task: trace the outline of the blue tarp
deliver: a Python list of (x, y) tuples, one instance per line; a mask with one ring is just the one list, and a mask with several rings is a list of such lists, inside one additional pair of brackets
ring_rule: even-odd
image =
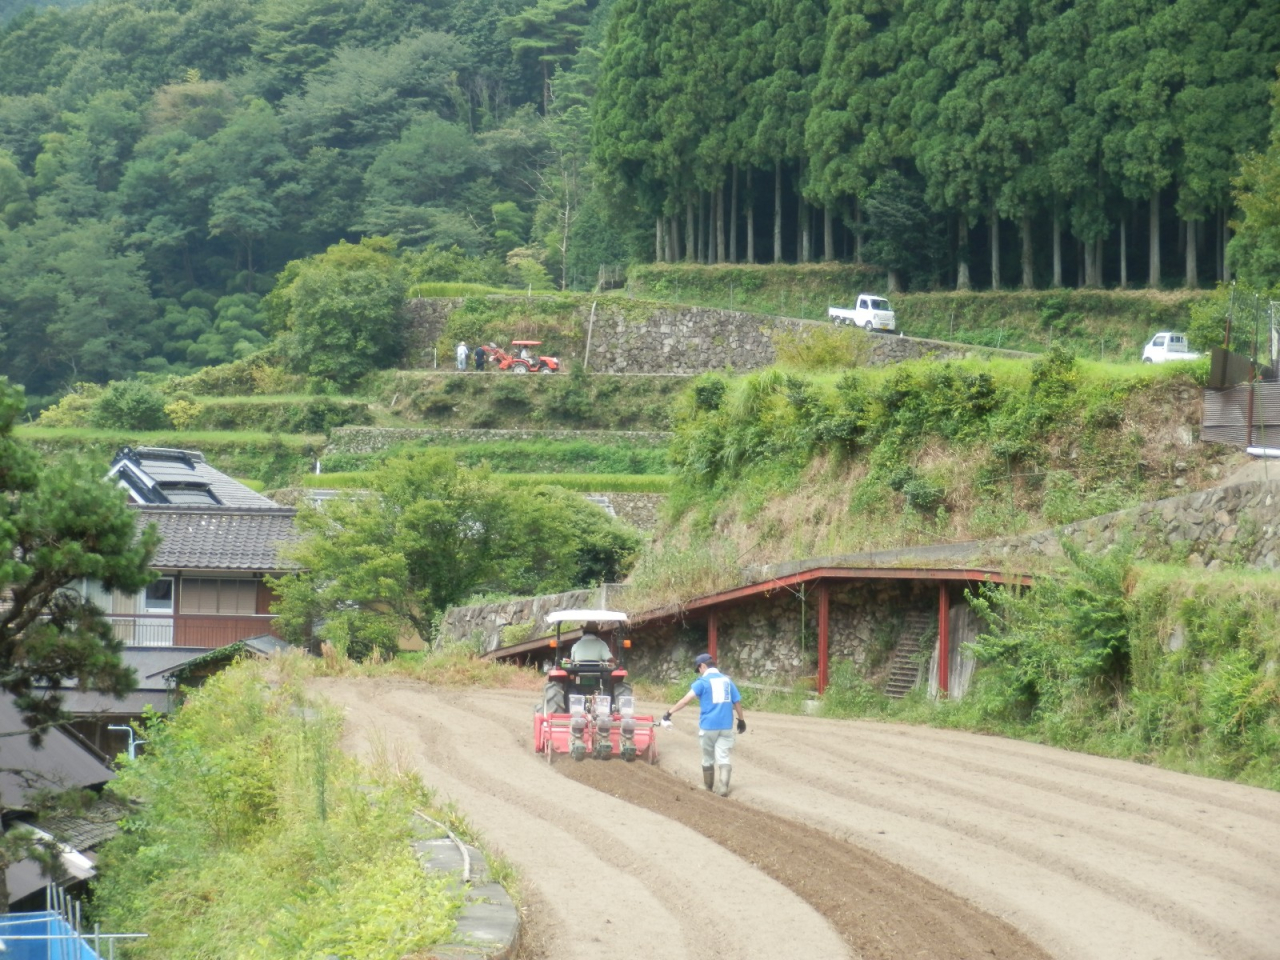
[(100, 960), (98, 955), (57, 912), (34, 912), (0, 915), (0, 941), (3, 945), (0, 956), (4, 960)]

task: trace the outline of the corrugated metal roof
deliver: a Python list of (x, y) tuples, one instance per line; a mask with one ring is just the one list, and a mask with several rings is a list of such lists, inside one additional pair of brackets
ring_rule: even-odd
[(201, 510), (186, 507), (139, 505), (137, 520), (140, 531), (149, 523), (156, 523), (162, 539), (152, 566), (160, 570), (226, 570), (271, 572), (297, 569), (297, 564), (281, 556), (281, 548), (300, 539), (294, 525), (295, 510), (274, 505), (269, 508), (253, 509), (210, 508)]

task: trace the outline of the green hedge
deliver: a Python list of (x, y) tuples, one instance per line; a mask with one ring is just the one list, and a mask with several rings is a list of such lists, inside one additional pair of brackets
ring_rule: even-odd
[(367, 426), (374, 422), (367, 403), (324, 396), (302, 396), (286, 398), (195, 398), (200, 407), (192, 424), (194, 430), (250, 430), (296, 434), (323, 433), (340, 426)]

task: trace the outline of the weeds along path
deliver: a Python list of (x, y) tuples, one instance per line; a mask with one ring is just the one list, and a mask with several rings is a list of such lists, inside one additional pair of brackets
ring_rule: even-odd
[(1280, 957), (1280, 857), (1280, 794), (1012, 741), (923, 728), (755, 714), (736, 751), (734, 797), (724, 801), (701, 790), (695, 716), (679, 715), (676, 728), (660, 731), (660, 767), (559, 759), (553, 767), (531, 753), (532, 695), (502, 691), (441, 691), (406, 680), (317, 680), (315, 689), (346, 709), (348, 749), (415, 769), (517, 867), (525, 881), (530, 938), (526, 960), (615, 955), (677, 960), (687, 957), (1045, 957), (1076, 960), (1259, 960)]

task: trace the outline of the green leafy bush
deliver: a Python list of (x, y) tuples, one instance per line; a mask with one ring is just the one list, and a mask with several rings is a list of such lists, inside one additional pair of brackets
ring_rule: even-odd
[(91, 419), (91, 426), (106, 429), (158, 430), (170, 429), (173, 425), (165, 411), (166, 399), (162, 393), (150, 385), (134, 380), (112, 382), (95, 404)]

